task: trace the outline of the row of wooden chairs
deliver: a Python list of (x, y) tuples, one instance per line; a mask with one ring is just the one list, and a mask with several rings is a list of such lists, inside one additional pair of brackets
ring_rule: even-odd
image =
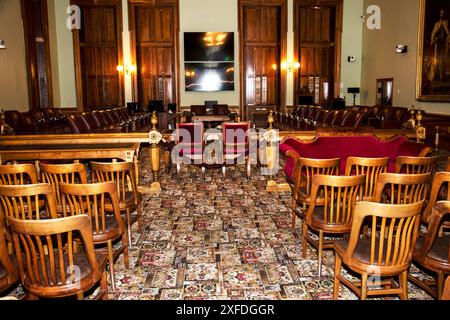
[[(298, 215), (304, 220), (303, 229), (303, 253), (305, 257), (308, 242), (318, 250), (319, 276), (321, 276), (323, 249), (336, 249), (335, 282), (335, 299), (338, 295), (340, 282), (345, 284), (362, 298), (375, 294), (399, 294), (401, 298), (407, 298), (407, 289), (408, 269), (414, 251), (414, 260), (426, 268), (438, 273), (437, 290), (427, 286), (417, 279), (411, 280), (439, 299), (442, 295), (445, 274), (450, 274), (448, 252), (450, 237), (441, 237), (439, 243), (448, 250), (440, 250), (439, 268), (423, 260), (439, 251), (432, 245), (437, 238), (436, 233), (428, 232), (426, 240), (417, 242), (417, 249), (413, 251), (421, 221), (437, 229), (450, 226), (442, 217), (449, 213), (441, 208), (448, 208), (437, 200), (444, 187), (450, 182), (450, 172), (441, 172), (435, 176), (428, 203), (424, 205), (429, 193), (429, 185), (437, 164), (437, 158), (415, 158), (399, 159), (395, 175), (387, 173), (389, 159), (373, 159), (351, 158), (347, 160), (346, 176), (339, 176), (340, 159), (320, 160), (296, 158), (293, 210), (293, 228), (297, 214), (297, 207), (302, 208)], [(367, 280), (370, 275), (367, 270), (375, 271), (381, 276), (400, 275), (399, 287), (391, 282), (380, 282), (389, 285), (388, 289), (368, 291)], [(339, 275), (342, 263), (362, 275), (362, 283), (357, 286)], [(324, 234), (349, 237), (350, 241), (324, 241)], [(317, 242), (309, 234), (310, 228), (320, 234)], [(442, 212), (438, 220), (436, 212)], [(450, 200), (450, 195), (446, 195), (445, 200)]]
[[(55, 165), (41, 164), (42, 184), (37, 184), (37, 173), (33, 165), (18, 165), (0, 166), (0, 223), (2, 234), (8, 244), (13, 242), (22, 282), (31, 296), (46, 297), (63, 297), (75, 294), (79, 297), (101, 279), (101, 293), (98, 297), (107, 298), (107, 290), (105, 274), (106, 261), (109, 260), (112, 288), (115, 292), (114, 260), (123, 252), (125, 267), (129, 268), (128, 248), (130, 241), (131, 224), (138, 220), (140, 232), (142, 227), (142, 217), (140, 199), (135, 180), (134, 165), (130, 163), (94, 163), (90, 163), (92, 184), (88, 184), (86, 167), (81, 164)], [(0, 292), (11, 285), (17, 272), (13, 271), (7, 261), (12, 250), (3, 245), (1, 265), (8, 271), (5, 282), (0, 272)], [(94, 252), (93, 246), (107, 246), (105, 255), (100, 254), (105, 250)], [(133, 209), (138, 210), (133, 222), (130, 214)], [(113, 247), (113, 243), (121, 240), (121, 245)], [(85, 219), (71, 219), (82, 215)], [(88, 227), (90, 236), (85, 236)], [(5, 242), (0, 239), (0, 247)], [(79, 244), (83, 250), (79, 252)]]

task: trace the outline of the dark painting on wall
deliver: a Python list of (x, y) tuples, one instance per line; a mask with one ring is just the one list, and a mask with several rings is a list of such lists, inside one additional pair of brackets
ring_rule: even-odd
[(450, 102), (450, 29), (449, 25), (450, 13), (450, 0), (421, 0), (420, 7), (419, 40), (417, 92), (417, 100), (424, 101)]

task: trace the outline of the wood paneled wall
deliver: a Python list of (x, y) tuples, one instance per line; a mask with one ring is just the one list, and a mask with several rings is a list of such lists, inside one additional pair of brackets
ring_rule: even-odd
[(87, 110), (107, 106), (124, 106), (124, 87), (123, 74), (117, 71), (117, 65), (123, 65), (122, 30), (122, 13), (121, 0), (72, 0), (72, 4), (78, 5), (81, 9), (82, 18), (81, 30), (74, 30), (74, 43), (76, 76), (77, 94), (77, 104), (79, 110)]
[(301, 68), (296, 74), (294, 87), (295, 99), (297, 99), (302, 88), (308, 87), (314, 97), (317, 104), (325, 103), (334, 98), (338, 98), (340, 93), (341, 54), (343, 9), (343, 0), (294, 0), (294, 25), (295, 55), (301, 64)]
[(26, 53), (29, 99), (30, 109), (35, 110), (53, 107), (50, 49), (49, 42), (47, 0), (21, 0), (22, 15), (23, 21)]
[(285, 71), (281, 70), (281, 64), (286, 58), (287, 34), (287, 0), (239, 0), (239, 20), (241, 63), (241, 112), (248, 120), (258, 107), (266, 107), (279, 110), (285, 109), (285, 92), (286, 76)]
[(178, 0), (129, 0), (130, 29), (131, 35), (132, 56), (137, 65), (137, 72), (134, 76), (134, 100), (139, 102), (142, 107), (146, 108), (151, 100), (163, 100), (165, 105), (172, 103), (176, 103), (179, 107), (179, 77), (178, 73), (179, 67), (178, 57), (179, 47), (179, 7)]

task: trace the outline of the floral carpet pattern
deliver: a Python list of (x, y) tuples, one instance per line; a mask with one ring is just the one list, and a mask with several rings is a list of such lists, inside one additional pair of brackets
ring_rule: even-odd
[[(322, 278), (318, 278), (317, 251), (309, 246), (306, 260), (301, 256), (301, 220), (294, 231), (291, 226), (291, 193), (266, 193), (268, 177), (260, 176), (260, 168), (252, 167), (252, 177), (247, 180), (245, 167), (229, 168), (226, 180), (220, 170), (209, 170), (203, 180), (200, 169), (190, 166), (184, 166), (181, 176), (178, 180), (175, 172), (161, 174), (160, 180), (163, 190), (159, 195), (144, 195), (143, 200), (144, 224), (143, 234), (137, 234), (137, 225), (133, 225), (133, 244), (130, 251), (130, 270), (125, 269), (121, 256), (116, 263), (116, 292), (110, 291), (109, 298), (115, 300), (273, 300), (281, 299), (298, 300), (329, 300), (333, 298), (333, 280), (334, 258), (333, 251), (325, 251)], [(148, 169), (148, 149), (141, 150), (141, 186), (151, 183), (151, 175)], [(409, 298), (417, 300), (432, 299), (426, 293), (409, 282)], [(340, 300), (354, 300), (358, 297), (341, 285)], [(429, 277), (414, 266), (410, 269), (412, 274)], [(275, 180), (284, 183), (284, 174), (281, 170)], [(13, 295), (22, 290), (16, 288)], [(346, 276), (353, 277), (344, 269)]]

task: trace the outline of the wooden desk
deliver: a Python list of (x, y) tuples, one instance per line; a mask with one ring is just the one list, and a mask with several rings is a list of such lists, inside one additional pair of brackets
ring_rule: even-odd
[(138, 168), (138, 156), (140, 147), (140, 143), (105, 143), (83, 144), (64, 144), (41, 144), (31, 145), (27, 144), (19, 145), (0, 145), (0, 165), (10, 161), (33, 160), (33, 161), (48, 160), (75, 160), (73, 161), (88, 159), (117, 159), (135, 163), (137, 179), (139, 177)]
[(192, 119), (193, 122), (224, 122), (231, 121), (230, 117), (226, 116), (210, 115), (200, 115), (198, 116), (193, 116)]

